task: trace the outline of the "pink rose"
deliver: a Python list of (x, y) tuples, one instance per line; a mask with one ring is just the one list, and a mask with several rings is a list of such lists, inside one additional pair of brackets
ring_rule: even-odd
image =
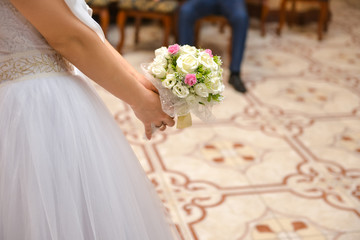
[(210, 49), (206, 49), (206, 50), (203, 51), (207, 53), (211, 56), (209, 57), (213, 57), (212, 51)]
[(192, 85), (196, 84), (197, 81), (196, 76), (195, 74), (187, 74), (184, 81), (185, 83), (186, 84), (190, 86), (194, 86)]
[(175, 45), (170, 45), (168, 48), (168, 52), (171, 54), (175, 54), (180, 50), (180, 46), (177, 44), (173, 44)]

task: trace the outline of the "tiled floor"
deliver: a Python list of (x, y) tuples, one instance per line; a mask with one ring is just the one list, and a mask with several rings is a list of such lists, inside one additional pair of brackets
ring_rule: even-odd
[[(152, 141), (144, 141), (142, 125), (136, 120), (128, 107), (100, 89), (98, 90), (126, 135), (176, 224), (183, 239), (220, 240), (301, 240), (360, 240), (360, 10), (350, 6), (347, 0), (331, 0), (333, 16), (329, 31), (322, 42), (317, 42), (315, 25), (284, 30), (281, 38), (274, 34), (276, 25), (269, 23), (267, 37), (261, 38), (255, 23), (250, 29), (243, 71), (244, 79), (250, 91), (247, 95), (239, 94), (227, 85), (224, 103), (215, 107), (214, 111), (217, 116), (217, 122), (209, 124), (195, 119), (192, 127), (184, 130), (170, 129), (163, 133), (157, 133)], [(139, 70), (139, 63), (152, 61), (154, 49), (160, 46), (162, 34), (157, 24), (141, 28), (140, 45), (134, 46), (131, 38), (127, 39), (124, 56)], [(218, 54), (222, 55), (227, 67), (226, 45), (229, 32), (220, 35), (216, 27), (208, 26), (201, 33), (203, 46), (211, 48)], [(114, 28), (108, 36), (114, 44), (118, 38)], [(133, 29), (128, 27), (128, 36), (133, 36)], [(223, 79), (227, 81), (228, 71)]]

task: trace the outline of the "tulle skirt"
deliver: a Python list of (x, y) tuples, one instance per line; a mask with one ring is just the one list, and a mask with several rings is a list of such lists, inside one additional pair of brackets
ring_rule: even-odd
[(104, 105), (90, 86), (84, 79), (68, 74), (60, 73), (53, 76), (40, 77), (19, 81), (11, 81), (0, 84), (0, 240), (7, 240), (167, 240), (176, 238), (173, 234), (164, 210), (151, 184), (128, 143)]

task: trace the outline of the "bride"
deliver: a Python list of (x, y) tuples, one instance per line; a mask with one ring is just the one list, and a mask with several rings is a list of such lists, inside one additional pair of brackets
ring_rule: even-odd
[(144, 123), (146, 136), (150, 139), (153, 125), (163, 130), (168, 126), (174, 126), (174, 120), (162, 111), (158, 95), (153, 90), (153, 86), (141, 75), (134, 70), (111, 46), (105, 39), (99, 27), (91, 18), (84, 0), (0, 0), (0, 219), (0, 240), (167, 240), (176, 238), (172, 231), (162, 206), (138, 161), (114, 120), (89, 83), (88, 77), (131, 106), (136, 115)]

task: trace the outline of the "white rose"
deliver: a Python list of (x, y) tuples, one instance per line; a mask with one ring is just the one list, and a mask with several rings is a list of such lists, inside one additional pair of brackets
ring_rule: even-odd
[(208, 76), (209, 78), (210, 79), (218, 77), (221, 77), (221, 75), (219, 71), (213, 71), (211, 72), (210, 72)]
[(155, 50), (155, 54), (156, 58), (158, 56), (166, 57), (169, 56), (168, 49), (166, 47), (162, 47)]
[(189, 89), (185, 86), (181, 85), (181, 83), (177, 83), (173, 88), (172, 91), (174, 94), (180, 98), (184, 98), (188, 96), (189, 92)]
[(208, 85), (210, 89), (213, 94), (217, 94), (223, 92), (225, 87), (220, 77), (213, 77), (213, 79), (212, 77), (208, 83)]
[(198, 60), (195, 56), (187, 54), (183, 55), (181, 55), (177, 60), (177, 70), (185, 74), (192, 73), (194, 73), (196, 69), (197, 69), (199, 65), (199, 61)]
[(166, 88), (170, 89), (175, 85), (177, 81), (175, 75), (173, 74), (167, 74), (167, 75), (164, 81), (162, 81), (162, 85)]
[(151, 71), (155, 76), (156, 78), (160, 78), (160, 79), (164, 77), (165, 77), (166, 73), (166, 72), (165, 68), (159, 65), (154, 65), (151, 67)]
[(210, 69), (212, 71), (217, 71), (219, 67), (213, 59), (209, 54), (205, 52), (201, 52), (199, 55), (199, 60), (200, 64), (201, 64), (206, 68)]
[(195, 90), (195, 92), (198, 96), (203, 97), (208, 97), (209, 93), (207, 86), (203, 83), (199, 83), (197, 84), (196, 84), (194, 88)]
[(181, 46), (180, 49), (180, 53), (182, 54), (186, 54), (195, 55), (197, 53), (197, 49), (195, 47), (188, 45), (183, 45), (185, 46)]
[(152, 64), (155, 65), (161, 66), (165, 68), (168, 64), (167, 59), (165, 57), (161, 56), (156, 56), (158, 57), (154, 57), (156, 58), (154, 59)]

